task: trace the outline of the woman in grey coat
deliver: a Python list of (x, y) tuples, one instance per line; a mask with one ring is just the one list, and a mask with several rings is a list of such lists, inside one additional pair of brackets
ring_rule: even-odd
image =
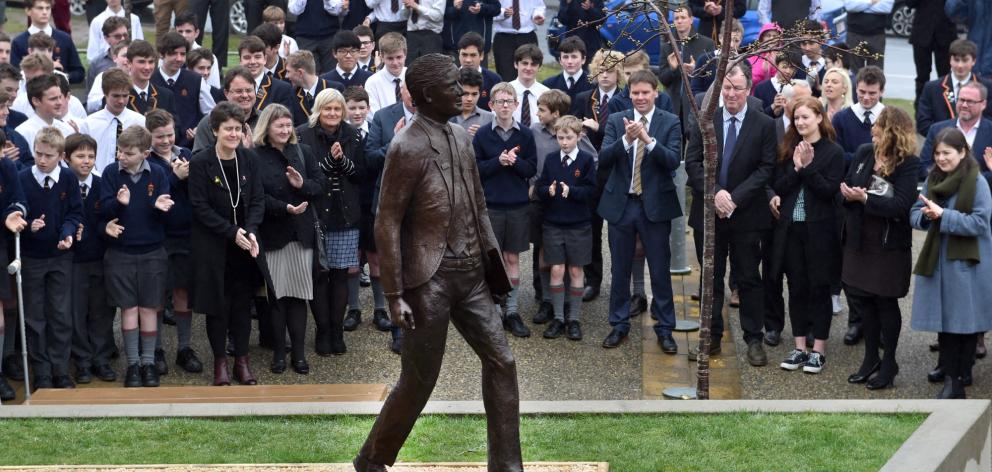
[(990, 231), (990, 215), (992, 211), (992, 198), (987, 182), (980, 174), (977, 161), (973, 158), (964, 136), (958, 128), (948, 128), (937, 134), (934, 149), (934, 165), (917, 202), (911, 210), (910, 221), (914, 228), (928, 232), (914, 270), (915, 278), (911, 325), (914, 330), (937, 332), (946, 375), (944, 387), (937, 398), (966, 398), (962, 379), (970, 370), (974, 360), (977, 333), (992, 329), (992, 317), (987, 309), (992, 303), (992, 235)]

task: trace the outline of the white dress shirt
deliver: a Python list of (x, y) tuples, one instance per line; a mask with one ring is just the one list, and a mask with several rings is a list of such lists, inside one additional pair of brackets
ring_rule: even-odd
[[(956, 127), (963, 133), (969, 148), (973, 147), (974, 142), (978, 132), (982, 117), (979, 118), (971, 129), (966, 131), (961, 125), (960, 119), (956, 120)], [(983, 151), (979, 151), (977, 154), (980, 156)]]
[(54, 187), (54, 185), (58, 183), (61, 169), (61, 166), (57, 166), (47, 173), (41, 171), (37, 165), (33, 165), (31, 168), (32, 175), (43, 189), (46, 179), (51, 179), (50, 187)]
[[(575, 86), (581, 80), (584, 72), (580, 69), (575, 75), (571, 75), (564, 71), (563, 70), (562, 75), (565, 81), (566, 86), (570, 88)], [(569, 85), (569, 78), (572, 78), (572, 83), (573, 84)]]
[[(880, 100), (874, 107), (868, 110), (871, 114), (869, 120), (872, 124), (876, 123), (879, 115), (885, 107), (885, 106)], [(865, 109), (859, 102), (855, 102), (851, 107), (859, 122), (863, 122), (865, 117)]]
[[(80, 100), (73, 95), (70, 95), (68, 106), (69, 109), (66, 118), (82, 120), (86, 118), (87, 112)], [(18, 94), (13, 103), (11, 109), (22, 113), (29, 117), (37, 115), (30, 104), (27, 94)]]
[(28, 35), (34, 34), (40, 32), (44, 32), (47, 36), (52, 36), (53, 32), (53, 28), (50, 22), (45, 28), (39, 28), (35, 25), (32, 25), (27, 28)]
[(94, 170), (100, 173), (109, 164), (115, 162), (117, 147), (117, 121), (119, 120), (123, 129), (136, 125), (145, 127), (145, 116), (126, 107), (120, 115), (116, 116), (104, 108), (84, 119), (80, 127), (80, 133), (90, 135), (98, 144)]
[(30, 117), (15, 129), (27, 142), (32, 154), (34, 154), (34, 143), (36, 135), (42, 128), (49, 127), (55, 127), (65, 136), (76, 133), (76, 130), (62, 120), (56, 119), (50, 124), (45, 122), (36, 115)]
[(417, 6), (418, 21), (414, 22), (412, 13), (408, 18), (407, 31), (421, 31), (428, 30), (438, 34), (442, 32), (445, 7), (445, 0), (420, 0)]
[(568, 153), (561, 151), (560, 155), (561, 159), (565, 166), (570, 165), (576, 160), (579, 150), (577, 145), (572, 151)]
[(513, 26), (512, 16), (507, 17), (502, 13), (506, 8), (511, 8), (513, 4), (513, 0), (500, 0), (500, 5), (501, 11), (497, 16), (493, 18), (493, 33), (529, 33), (535, 31), (536, 26), (533, 20), (536, 17), (546, 17), (546, 8), (543, 0), (519, 0), (520, 12), (520, 29), (514, 29)]
[(384, 67), (375, 73), (365, 82), (365, 90), (369, 96), (370, 117), (377, 111), (390, 105), (396, 103), (395, 84), (394, 79), (402, 79), (405, 75), (407, 69), (404, 67), (399, 77), (395, 77)]
[[(629, 154), (632, 165), (637, 153), (639, 146), (644, 145), (638, 138), (632, 143), (627, 141), (626, 133), (624, 133), (621, 139), (626, 151)], [(653, 106), (647, 114), (643, 115), (635, 109), (633, 111), (635, 122), (639, 122), (643, 116), (647, 122), (644, 124), (645, 130), (650, 130), (651, 122), (655, 110)], [(653, 150), (657, 143), (656, 139), (653, 136), (651, 142), (645, 146), (645, 155)], [(634, 193), (634, 188), (633, 171), (632, 170), (628, 193)], [(642, 178), (642, 191), (644, 187), (643, 176)]]
[(523, 85), (517, 78), (510, 83), (516, 91), (518, 103), (516, 110), (514, 111), (513, 118), (518, 122), (522, 122), (521, 118), (521, 114), (524, 96), (524, 92), (530, 90), (529, 99), (529, 109), (531, 117), (530, 122), (531, 124), (539, 122), (537, 114), (538, 108), (537, 102), (539, 97), (544, 93), (550, 90), (547, 87), (536, 81), (528, 88)]
[[(332, 15), (338, 16), (337, 15), (341, 14), (343, 5), (342, 0), (321, 0), (325, 11)], [(309, 0), (288, 0), (288, 9), (291, 14), (299, 16), (303, 13)]]
[(850, 12), (857, 12), (875, 14), (883, 14), (888, 15), (892, 10), (894, 4), (894, 0), (844, 0), (843, 4), (845, 9)]
[[(90, 24), (89, 31), (89, 40), (86, 51), (89, 63), (96, 59), (105, 55), (110, 47), (105, 38), (102, 31), (103, 25), (108, 18), (114, 16), (125, 18), (126, 13), (123, 7), (117, 12), (112, 11), (109, 7), (95, 17)], [(140, 40), (144, 39), (143, 32), (139, 17), (134, 14), (130, 14), (130, 40)]]
[(372, 15), (376, 21), (395, 23), (396, 22), (407, 21), (410, 12), (405, 6), (401, 0), (397, 0), (398, 4), (398, 8), (397, 12), (393, 12), (391, 6), (391, 0), (365, 0), (366, 5), (373, 10)]

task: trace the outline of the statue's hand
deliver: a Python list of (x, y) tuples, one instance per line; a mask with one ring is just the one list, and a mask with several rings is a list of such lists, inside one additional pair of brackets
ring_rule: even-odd
[(402, 328), (411, 330), (415, 329), (415, 324), (411, 308), (401, 297), (389, 298), (389, 303), (390, 317), (393, 324)]

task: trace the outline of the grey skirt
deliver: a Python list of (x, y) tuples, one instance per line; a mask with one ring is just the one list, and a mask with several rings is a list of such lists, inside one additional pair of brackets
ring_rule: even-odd
[(291, 297), (306, 300), (313, 300), (313, 282), (312, 278), (313, 250), (305, 247), (299, 242), (294, 241), (279, 249), (265, 252), (265, 258), (272, 281), (275, 298)]

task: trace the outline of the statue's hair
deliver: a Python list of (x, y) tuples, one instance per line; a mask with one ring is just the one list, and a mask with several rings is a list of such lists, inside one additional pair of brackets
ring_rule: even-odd
[(432, 53), (417, 58), (410, 65), (406, 74), (406, 85), (415, 105), (419, 105), (425, 96), (425, 91), (434, 87), (439, 87), (444, 79), (444, 72), (449, 68), (454, 66), (454, 62), (450, 56), (437, 53)]

